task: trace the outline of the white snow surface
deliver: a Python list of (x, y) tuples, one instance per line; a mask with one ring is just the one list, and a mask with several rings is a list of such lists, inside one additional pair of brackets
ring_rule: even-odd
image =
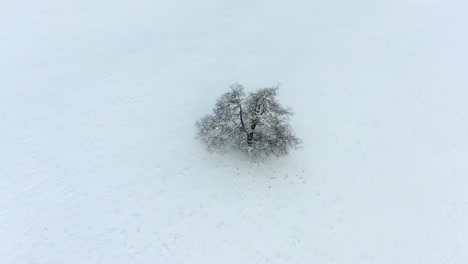
[[(346, 1), (342, 0), (287, 1), (141, 0), (47, 0), (35, 1), (1, 0), (0, 9), (0, 264), (52, 263), (313, 263), (446, 264), (468, 263), (468, 2), (445, 0)], [(211, 155), (195, 137), (195, 121), (211, 111), (217, 97), (238, 81), (249, 91), (281, 83), (279, 99), (296, 112), (290, 123), (303, 142), (303, 148), (284, 158), (253, 164), (239, 154)]]

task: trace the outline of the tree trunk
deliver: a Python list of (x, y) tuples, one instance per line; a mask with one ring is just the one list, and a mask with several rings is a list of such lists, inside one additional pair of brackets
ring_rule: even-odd
[(251, 126), (251, 130), (247, 135), (247, 142), (249, 146), (251, 145), (253, 141), (254, 129), (256, 128), (258, 121), (258, 119), (254, 120), (254, 121)]
[(253, 142), (254, 130), (256, 127), (259, 121), (259, 116), (263, 114), (264, 113), (264, 109), (262, 104), (256, 103), (258, 104), (256, 108), (255, 118), (254, 118), (252, 123), (250, 132), (247, 133), (247, 143), (250, 147), (251, 146)]
[(241, 124), (242, 129), (245, 130), (245, 127), (243, 119), (243, 116), (242, 107), (240, 103), (239, 106), (240, 110), (239, 113)]
[(247, 143), (249, 146), (252, 145), (253, 137), (253, 133), (254, 135), (253, 131), (252, 131), (248, 133), (247, 136)]

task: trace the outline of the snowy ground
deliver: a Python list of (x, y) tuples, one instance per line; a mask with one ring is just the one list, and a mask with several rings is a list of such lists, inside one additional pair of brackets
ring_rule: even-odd
[[(468, 5), (467, 1), (409, 0), (383, 1), (292, 1), (98, 0), (49, 0), (35, 1), (1, 0), (0, 13), (0, 263), (16, 264), (37, 263), (349, 263), (468, 264)], [(237, 155), (211, 156), (195, 138), (194, 122), (210, 111), (217, 97), (236, 81), (245, 85), (247, 90), (281, 83), (280, 99), (296, 111), (291, 123), (304, 142), (302, 149), (285, 158), (254, 166)]]

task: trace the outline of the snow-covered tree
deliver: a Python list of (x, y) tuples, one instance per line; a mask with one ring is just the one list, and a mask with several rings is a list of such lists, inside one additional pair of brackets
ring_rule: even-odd
[(220, 152), (224, 151), (229, 147), (236, 147), (250, 155), (253, 159), (263, 158), (271, 155), (282, 156), (287, 155), (291, 149), (298, 147), (302, 141), (295, 136), (289, 124), (289, 117), (293, 114), (291, 110), (285, 108), (278, 102), (276, 98), (278, 87), (264, 88), (245, 96), (244, 87), (239, 84), (230, 85), (230, 91), (221, 96), (217, 101), (212, 114), (206, 116), (196, 123), (198, 130), (197, 134), (200, 139), (207, 144), (208, 148), (211, 152)]

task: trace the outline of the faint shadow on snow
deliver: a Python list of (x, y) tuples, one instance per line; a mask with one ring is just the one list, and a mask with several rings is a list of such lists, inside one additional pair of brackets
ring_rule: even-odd
[(301, 162), (295, 159), (298, 157), (294, 153), (286, 157), (276, 158), (278, 157), (273, 157), (257, 162), (252, 161), (250, 158), (240, 151), (232, 150), (228, 152), (219, 154), (213, 154), (208, 152), (201, 146), (199, 152), (200, 150), (201, 155), (193, 165), (194, 168), (199, 168), (205, 171), (213, 171), (209, 175), (209, 177), (234, 178), (244, 178), (247, 180), (251, 178), (258, 180), (286, 180), (291, 183), (298, 183), (305, 184), (307, 176), (306, 166)]

